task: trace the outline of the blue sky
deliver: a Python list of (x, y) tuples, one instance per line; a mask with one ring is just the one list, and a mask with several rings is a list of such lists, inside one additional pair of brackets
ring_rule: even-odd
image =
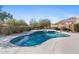
[(41, 19), (46, 19), (46, 18), (50, 19), (52, 23), (55, 23), (63, 19), (68, 18), (74, 16), (78, 16), (79, 14), (79, 6), (77, 5), (6, 5), (4, 6), (3, 6), (2, 10), (9, 12), (12, 14), (13, 14), (14, 18), (18, 19), (22, 19), (26, 21), (28, 23), (32, 18), (37, 20), (37, 21)]

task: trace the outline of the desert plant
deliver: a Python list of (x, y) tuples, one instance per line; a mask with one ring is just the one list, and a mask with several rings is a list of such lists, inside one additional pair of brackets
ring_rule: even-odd
[(9, 19), (5, 21), (5, 24), (8, 25), (15, 26), (16, 24), (16, 19)]
[(15, 25), (20, 26), (28, 26), (27, 23), (23, 20), (16, 20)]
[(4, 22), (8, 25), (16, 26), (14, 25), (19, 26), (27, 26), (27, 23), (23, 20), (19, 20), (13, 19), (9, 19)]
[(46, 19), (42, 19), (37, 22), (36, 20), (32, 19), (30, 22), (29, 28), (30, 27), (32, 29), (45, 29), (43, 28), (47, 29), (45, 28), (50, 28), (51, 25), (50, 20)]
[(51, 23), (49, 19), (43, 19), (39, 21), (40, 28), (50, 28)]
[(19, 33), (24, 31), (28, 31), (28, 27), (26, 26), (15, 26), (14, 29), (15, 27), (14, 32), (15, 33)]
[(78, 24), (74, 24), (74, 30), (77, 32), (79, 32), (79, 22)]
[(1, 32), (3, 33), (1, 34), (9, 35), (13, 33), (13, 28), (9, 26), (5, 26), (7, 27), (3, 27)]
[(31, 30), (34, 29), (39, 29), (39, 24), (36, 20), (32, 19), (30, 22), (30, 25), (29, 26)]
[(66, 31), (71, 31), (71, 29), (65, 27), (61, 27), (61, 30)]
[(3, 27), (2, 32), (4, 34), (8, 35), (14, 33), (19, 33), (25, 31), (29, 30), (28, 29), (28, 25), (22, 20), (8, 19), (10, 20), (6, 20), (5, 23), (6, 25)]
[(61, 29), (57, 27), (55, 27), (52, 29), (59, 30)]

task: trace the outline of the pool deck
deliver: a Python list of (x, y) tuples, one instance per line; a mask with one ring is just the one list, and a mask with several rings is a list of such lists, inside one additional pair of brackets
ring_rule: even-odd
[(12, 35), (8, 36), (2, 40), (0, 40), (0, 54), (79, 54), (79, 33), (71, 33), (63, 32), (61, 33), (66, 33), (70, 35), (69, 37), (54, 38), (49, 40), (45, 42), (40, 45), (35, 46), (31, 47), (19, 47), (9, 43), (9, 41), (13, 38), (17, 36), (18, 35)]

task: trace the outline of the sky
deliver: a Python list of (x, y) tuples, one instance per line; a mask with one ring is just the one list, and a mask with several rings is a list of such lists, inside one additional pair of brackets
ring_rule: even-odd
[(12, 14), (14, 18), (20, 20), (18, 19), (22, 19), (25, 20), (28, 24), (31, 19), (36, 19), (34, 20), (39, 21), (41, 19), (48, 19), (52, 22), (50, 23), (55, 23), (63, 19), (64, 19), (74, 16), (78, 16), (79, 14), (79, 6), (77, 5), (4, 5), (2, 9), (4, 11), (8, 12)]

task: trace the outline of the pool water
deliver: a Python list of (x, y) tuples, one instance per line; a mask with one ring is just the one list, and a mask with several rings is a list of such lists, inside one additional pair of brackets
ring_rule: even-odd
[(52, 38), (62, 37), (66, 37), (69, 36), (69, 35), (61, 33), (54, 31), (39, 31), (35, 32), (29, 35), (25, 35), (21, 36), (15, 38), (10, 41), (11, 43), (16, 45), (19, 46), (35, 46), (41, 44), (46, 41)]

